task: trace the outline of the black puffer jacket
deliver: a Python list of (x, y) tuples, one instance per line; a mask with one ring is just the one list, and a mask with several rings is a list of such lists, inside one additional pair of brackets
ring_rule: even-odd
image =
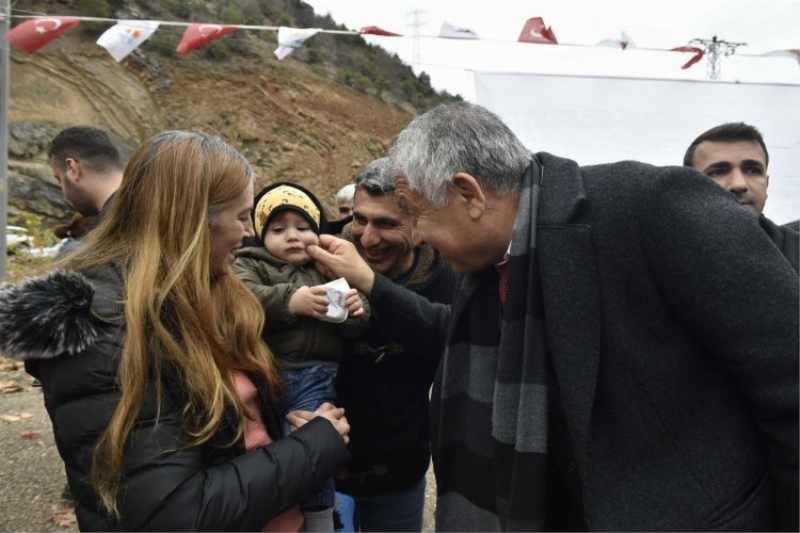
[[(146, 384), (144, 404), (125, 451), (124, 476), (120, 486), (119, 507), (122, 517), (119, 521), (110, 518), (101, 507), (89, 479), (95, 443), (106, 426), (119, 399), (116, 377), (124, 333), (119, 304), (123, 277), (117, 269), (110, 267), (86, 274), (58, 272), (30, 280), (19, 286), (0, 286), (0, 350), (6, 356), (25, 360), (28, 371), (42, 382), (46, 407), (51, 418), (57, 447), (65, 463), (69, 484), (76, 498), (76, 513), (81, 530), (230, 531), (258, 531), (271, 519), (302, 501), (350, 459), (344, 442), (329, 422), (318, 418), (291, 435), (247, 454), (242, 438), (234, 443), (235, 419), (230, 415), (216, 436), (205, 444), (187, 449), (179, 449), (189, 438), (181, 425), (181, 412), (186, 403), (175, 379), (164, 379), (158, 425), (155, 383)], [(264, 385), (254, 380), (261, 393), (263, 418), (271, 435), (279, 435), (277, 412), (266, 399)]]

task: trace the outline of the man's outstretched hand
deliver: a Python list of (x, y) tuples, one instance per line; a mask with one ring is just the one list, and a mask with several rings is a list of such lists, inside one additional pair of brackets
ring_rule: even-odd
[(369, 296), (374, 283), (375, 275), (370, 267), (359, 254), (353, 243), (330, 235), (322, 234), (320, 238), (320, 246), (310, 245), (305, 249), (315, 262), (317, 268), (322, 274), (330, 279), (344, 277), (350, 286)]

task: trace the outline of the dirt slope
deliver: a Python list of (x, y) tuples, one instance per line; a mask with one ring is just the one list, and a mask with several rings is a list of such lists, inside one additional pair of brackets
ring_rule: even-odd
[[(13, 48), (10, 77), (10, 127), (31, 123), (53, 133), (69, 125), (87, 124), (105, 128), (114, 133), (129, 150), (149, 136), (163, 130), (200, 128), (219, 133), (244, 153), (257, 170), (261, 184), (278, 179), (296, 180), (313, 190), (331, 208), (336, 189), (352, 180), (363, 165), (382, 155), (394, 136), (412, 119), (411, 113), (317, 76), (303, 64), (290, 58), (280, 62), (272, 56), (260, 58), (234, 58), (222, 63), (186, 56), (165, 57), (138, 51), (118, 65), (102, 48), (69, 33), (30, 56)], [(46, 181), (50, 171), (45, 167), (48, 135), (35, 139), (17, 139), (13, 131), (11, 141), (27, 146), (25, 152), (12, 150), (10, 178), (23, 179), (38, 175), (37, 187), (56, 187)], [(30, 135), (27, 128), (16, 128), (17, 137)], [(11, 186), (10, 203), (15, 204), (15, 190)], [(42, 165), (32, 171), (29, 164)]]

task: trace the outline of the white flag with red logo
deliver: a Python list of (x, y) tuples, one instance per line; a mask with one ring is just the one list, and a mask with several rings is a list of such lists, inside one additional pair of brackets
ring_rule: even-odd
[(273, 52), (280, 61), (297, 49), (300, 48), (305, 41), (320, 31), (320, 29), (314, 28), (302, 29), (286, 27), (279, 27), (278, 38), (278, 48)]
[(6, 33), (5, 39), (25, 52), (31, 54), (48, 43), (57, 38), (67, 31), (77, 26), (80, 22), (80, 18), (70, 17), (50, 17), (48, 18), (37, 18), (28, 20), (18, 25)]
[(612, 47), (619, 48), (623, 50), (630, 48), (635, 48), (635, 44), (624, 31), (622, 31), (619, 39), (604, 39), (598, 42), (596, 46)]
[(762, 56), (771, 57), (793, 57), (800, 65), (800, 49), (788, 49), (786, 50), (778, 50), (765, 53), (761, 54)]
[(106, 31), (100, 36), (96, 42), (100, 46), (105, 48), (114, 59), (119, 62), (132, 52), (154, 33), (159, 26), (160, 21), (154, 21), (120, 20), (117, 24)]

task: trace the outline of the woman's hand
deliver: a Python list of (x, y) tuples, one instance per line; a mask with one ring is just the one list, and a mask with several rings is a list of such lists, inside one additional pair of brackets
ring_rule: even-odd
[(285, 419), (291, 424), (291, 431), (294, 431), (319, 416), (328, 419), (344, 440), (345, 444), (349, 443), (349, 434), (350, 426), (345, 416), (345, 412), (344, 408), (339, 408), (330, 403), (325, 402), (314, 412), (303, 410), (295, 410), (288, 413)]

